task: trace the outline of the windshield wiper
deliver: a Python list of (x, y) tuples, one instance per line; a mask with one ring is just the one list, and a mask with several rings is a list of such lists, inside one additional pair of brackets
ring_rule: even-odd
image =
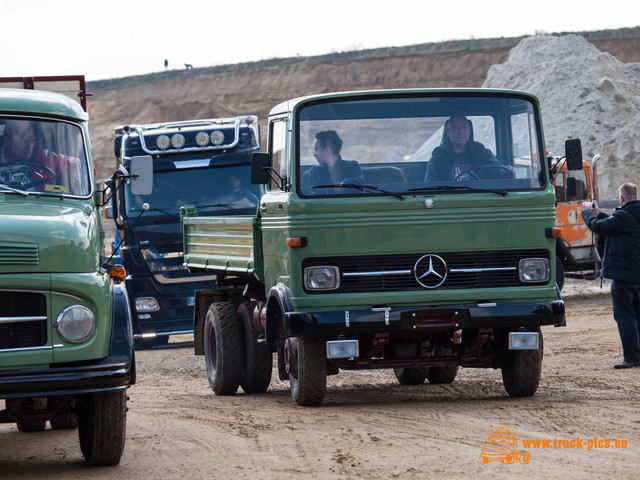
[(461, 190), (473, 192), (482, 192), (495, 193), (504, 196), (508, 194), (508, 190), (489, 189), (472, 187), (464, 185), (438, 185), (440, 186), (412, 188), (407, 191), (412, 192), (418, 193), (423, 192), (451, 191), (457, 191)]
[(403, 200), (405, 197), (404, 195), (397, 192), (395, 192), (384, 190), (372, 185), (348, 184), (330, 184), (328, 185), (322, 185), (314, 186), (313, 189), (322, 188), (351, 188), (358, 189), (362, 191), (371, 191), (378, 192), (398, 198)]
[(11, 192), (21, 194), (27, 196), (29, 195), (29, 192), (17, 189), (6, 184), (0, 184), (0, 188), (5, 189), (6, 189)]

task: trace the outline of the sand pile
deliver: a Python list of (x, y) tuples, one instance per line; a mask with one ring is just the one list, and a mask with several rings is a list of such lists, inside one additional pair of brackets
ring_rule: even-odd
[(620, 183), (630, 180), (640, 185), (640, 74), (640, 63), (624, 64), (608, 53), (603, 53), (579, 35), (556, 36), (538, 35), (524, 39), (512, 49), (506, 63), (491, 66), (483, 87), (517, 89), (534, 93), (540, 100), (547, 148), (552, 155), (559, 156), (564, 154), (564, 141), (569, 138), (581, 138), (584, 158), (590, 160), (597, 154), (601, 155), (597, 169), (600, 200), (613, 200), (617, 198), (617, 189)]

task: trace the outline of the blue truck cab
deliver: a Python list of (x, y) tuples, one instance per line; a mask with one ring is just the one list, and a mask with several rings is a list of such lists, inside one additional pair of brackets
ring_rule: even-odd
[[(113, 244), (114, 258), (124, 266), (127, 273), (126, 280), (133, 319), (133, 331), (137, 348), (166, 343), (170, 335), (193, 333), (193, 302), (195, 290), (209, 288), (215, 281), (215, 275), (208, 273), (197, 275), (190, 274), (183, 265), (183, 247), (180, 220), (180, 206), (194, 204), (211, 215), (255, 215), (262, 189), (250, 183), (250, 165), (252, 152), (260, 150), (260, 133), (258, 119), (254, 114), (230, 118), (203, 119), (166, 123), (118, 126), (115, 130), (114, 149), (119, 168), (107, 183), (112, 192), (111, 209), (106, 214), (115, 221), (116, 232)], [(149, 157), (153, 165), (153, 186), (151, 195), (136, 195), (132, 193), (130, 179), (121, 173), (130, 170), (132, 158)]]

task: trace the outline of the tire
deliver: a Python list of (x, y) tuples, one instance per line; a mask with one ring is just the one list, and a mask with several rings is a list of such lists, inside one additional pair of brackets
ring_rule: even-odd
[(558, 286), (559, 289), (562, 290), (564, 283), (565, 278), (565, 274), (563, 265), (561, 261), (557, 256), (556, 259), (556, 282)]
[(401, 385), (418, 385), (424, 383), (428, 375), (429, 367), (416, 367), (414, 368), (394, 368), (394, 373), (397, 379)]
[(543, 355), (542, 334), (538, 328), (540, 339), (540, 346), (538, 350), (510, 350), (503, 359), (502, 364), (502, 376), (504, 386), (510, 397), (526, 397), (534, 395), (538, 387), (541, 375), (541, 368)]
[[(19, 431), (24, 432), (34, 432), (43, 431), (46, 427), (46, 420), (22, 420), (15, 423)], [(38, 397), (33, 399), (33, 407), (32, 407), (34, 411), (45, 409), (47, 408), (48, 402), (46, 397)], [(10, 400), (5, 401), (10, 403)]]
[(427, 376), (427, 378), (431, 384), (447, 384), (452, 383), (455, 379), (457, 375), (459, 367), (458, 365), (447, 365), (449, 366), (434, 367), (430, 367)]
[(204, 332), (204, 340), (205, 360), (209, 384), (216, 395), (222, 396), (235, 394), (242, 380), (243, 370), (243, 358), (242, 329), (233, 304), (226, 302), (218, 302), (211, 305), (206, 313)]
[(87, 464), (93, 466), (113, 466), (119, 463), (124, 448), (126, 424), (126, 403), (127, 399), (125, 390), (98, 393), (85, 397), (78, 402), (78, 430), (81, 450)]
[(23, 420), (16, 423), (18, 430), (22, 432), (32, 432), (43, 431), (46, 426), (46, 420)]
[(293, 348), (292, 359), (297, 365), (297, 373), (289, 372), (289, 378), (292, 397), (298, 405), (305, 406), (315, 406), (321, 404), (326, 393), (327, 364), (325, 346), (325, 342), (322, 338), (299, 337), (291, 344), (298, 344)]
[(268, 388), (271, 381), (272, 371), (272, 353), (266, 342), (258, 342), (259, 333), (253, 322), (253, 313), (255, 306), (255, 302), (243, 302), (238, 309), (238, 319), (243, 324), (244, 342), (244, 371), (241, 386), (245, 393), (250, 394), (265, 392)]
[(68, 414), (63, 414), (56, 417), (50, 419), (51, 428), (55, 430), (66, 429), (74, 429), (78, 427), (78, 422), (76, 413), (70, 413)]

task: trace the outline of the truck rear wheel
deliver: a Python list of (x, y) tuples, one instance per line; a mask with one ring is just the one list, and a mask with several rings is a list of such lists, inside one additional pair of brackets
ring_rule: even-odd
[(242, 303), (238, 309), (238, 318), (242, 322), (244, 333), (244, 372), (241, 384), (244, 391), (248, 394), (265, 392), (268, 388), (271, 380), (272, 372), (272, 354), (270, 349), (266, 342), (258, 342), (259, 333), (253, 322), (253, 313), (255, 306), (255, 302), (251, 301)]
[(321, 404), (326, 393), (327, 362), (326, 358), (325, 343), (324, 339), (305, 337), (287, 338), (285, 348), (285, 355), (287, 359), (287, 368), (292, 396), (297, 404), (303, 406), (315, 406)]
[(205, 360), (209, 384), (216, 395), (231, 395), (235, 394), (242, 380), (243, 366), (242, 329), (233, 304), (228, 302), (215, 302), (209, 308), (206, 315), (204, 333), (204, 340)]
[(540, 345), (538, 350), (510, 350), (503, 359), (502, 364), (502, 372), (503, 384), (510, 397), (522, 397), (533, 396), (537, 390), (541, 375), (541, 369), (543, 354), (542, 334), (538, 328), (540, 339)]
[(125, 389), (116, 391), (96, 393), (85, 398), (79, 402), (78, 414), (78, 428), (81, 451), (88, 465), (99, 466), (113, 466), (119, 463), (124, 448), (126, 424), (126, 403), (127, 399)]
[(430, 367), (427, 376), (427, 378), (431, 384), (447, 384), (452, 383), (455, 379), (457, 375), (459, 367), (458, 365), (446, 365), (448, 366), (434, 367)]
[(416, 367), (414, 368), (394, 368), (394, 373), (397, 379), (401, 385), (416, 385), (423, 384), (428, 375), (429, 367)]

